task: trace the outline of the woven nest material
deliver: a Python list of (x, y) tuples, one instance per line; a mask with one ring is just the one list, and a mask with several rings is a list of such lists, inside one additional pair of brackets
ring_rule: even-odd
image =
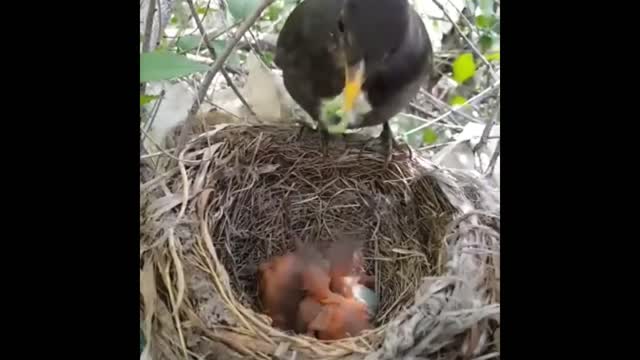
[[(297, 127), (222, 125), (189, 141), (176, 167), (141, 186), (141, 319), (148, 346), (144, 352), (154, 359), (200, 358), (211, 359), (255, 358), (310, 359), (352, 358), (357, 359), (463, 359), (499, 357), (499, 232), (499, 199), (497, 193), (469, 174), (438, 168), (415, 154), (410, 158), (399, 152), (386, 169), (383, 156), (375, 151), (361, 150), (368, 139), (353, 134), (332, 141), (328, 158), (320, 154), (318, 134), (307, 134), (299, 141)], [(256, 273), (259, 262), (292, 249), (296, 239), (324, 246), (347, 234), (363, 240), (367, 271), (376, 276), (376, 291), (382, 300), (372, 329), (356, 337), (329, 342), (272, 328), (270, 319), (261, 313), (256, 297)]]

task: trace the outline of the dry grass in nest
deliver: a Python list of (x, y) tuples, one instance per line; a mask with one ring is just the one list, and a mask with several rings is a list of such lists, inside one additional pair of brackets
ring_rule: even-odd
[[(141, 244), (145, 266), (142, 273), (153, 286), (143, 287), (145, 334), (150, 334), (154, 358), (166, 358), (225, 353), (222, 358), (245, 357), (264, 358), (294, 354), (299, 358), (334, 358), (348, 355), (359, 357), (405, 352), (401, 339), (389, 344), (388, 327), (403, 327), (408, 314), (426, 301), (423, 294), (435, 291), (431, 280), (449, 274), (456, 244), (472, 235), (475, 242), (496, 242), (497, 231), (484, 224), (486, 233), (478, 235), (475, 227), (465, 228), (469, 216), (459, 217), (462, 204), (453, 204), (446, 190), (463, 195), (470, 190), (461, 188), (419, 160), (397, 159), (384, 169), (382, 155), (372, 151), (359, 151), (367, 139), (354, 135), (332, 140), (329, 157), (323, 157), (319, 150), (319, 135), (307, 134), (297, 142), (297, 128), (266, 126), (220, 126), (191, 140), (181, 155), (182, 163), (176, 168), (142, 186), (144, 202), (141, 208), (143, 223)], [(377, 328), (358, 337), (329, 342), (283, 332), (270, 326), (270, 319), (262, 314), (256, 300), (256, 270), (261, 261), (292, 249), (296, 239), (323, 247), (346, 236), (355, 237), (365, 242), (365, 257), (368, 272), (376, 276), (376, 290), (381, 298), (381, 305), (374, 322)], [(454, 342), (479, 342), (477, 333), (486, 337), (487, 329), (470, 329), (496, 313), (489, 310), (482, 319), (473, 320), (433, 351), (442, 352)], [(487, 279), (483, 274), (473, 294), (482, 293), (483, 301), (496, 303), (496, 279)], [(480, 216), (496, 228), (496, 215)], [(494, 266), (495, 261), (483, 259), (482, 265)], [(454, 281), (452, 292), (463, 286)], [(460, 235), (464, 227), (467, 237)], [(439, 284), (450, 295), (445, 285)]]

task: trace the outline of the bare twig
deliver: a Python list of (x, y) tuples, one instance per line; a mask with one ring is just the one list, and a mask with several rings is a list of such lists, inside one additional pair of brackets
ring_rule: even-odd
[(157, 5), (158, 23), (157, 30), (158, 30), (156, 42), (154, 48), (158, 46), (162, 38), (163, 28), (162, 19), (161, 0), (156, 0)]
[(421, 92), (424, 96), (426, 96), (431, 103), (439, 107), (448, 111), (452, 111), (453, 114), (459, 115), (472, 122), (482, 122), (482, 121), (468, 114), (453, 107), (434, 96), (429, 92), (423, 89)]
[(166, 90), (162, 89), (154, 106), (152, 109), (151, 115), (147, 120), (145, 124), (145, 127), (146, 131), (150, 131), (151, 127), (152, 127), (155, 120), (160, 107), (165, 95), (165, 91)]
[[(411, 130), (407, 131), (404, 135), (406, 136), (426, 128), (446, 118), (452, 114), (454, 110), (449, 110), (449, 111), (430, 121)], [(484, 90), (473, 97), (466, 102), (466, 104), (471, 104), (480, 100), (487, 96), (500, 87), (500, 82), (499, 80), (490, 87)]]
[(190, 112), (195, 114), (200, 104), (206, 96), (207, 90), (216, 74), (222, 67), (224, 63), (230, 55), (233, 50), (244, 34), (257, 20), (266, 7), (272, 4), (274, 0), (263, 0), (261, 4), (254, 12), (251, 16), (245, 19), (228, 43), (222, 54), (219, 55), (211, 69), (206, 75), (198, 94), (198, 99), (194, 103)]
[[(145, 53), (150, 51), (151, 36), (152, 32), (154, 15), (156, 0), (148, 0), (148, 10), (146, 15), (145, 24), (145, 30), (143, 35), (143, 39), (142, 52)], [(145, 92), (146, 88), (146, 83), (140, 83), (140, 93), (141, 97)]]
[[(200, 18), (197, 13), (193, 0), (186, 0), (192, 12), (192, 15), (201, 34), (203, 40), (212, 58), (218, 57), (214, 48), (209, 40), (205, 29)], [(243, 104), (247, 108), (251, 114), (255, 116), (255, 113), (250, 106), (246, 100), (239, 91), (228, 74), (225, 69), (221, 69), (221, 72), (226, 81), (228, 85)]]
[(473, 25), (470, 21), (465, 15), (462, 10), (458, 9), (458, 7), (451, 1), (453, 0), (447, 0), (448, 3), (453, 7), (469, 28), (473, 31), (478, 35), (480, 35), (480, 34), (476, 26)]
[(156, 0), (148, 0), (148, 9), (146, 18), (145, 23), (145, 30), (143, 40), (143, 49), (142, 47), (143, 52), (149, 52), (150, 50), (151, 36), (153, 24), (153, 15), (155, 10)]
[(489, 166), (488, 167), (486, 173), (487, 176), (492, 176), (494, 171), (497, 160), (500, 154), (500, 140), (498, 140), (498, 143), (494, 152), (490, 160)]
[[(459, 140), (453, 140), (451, 141), (444, 142), (442, 143), (429, 145), (419, 148), (420, 151), (433, 150), (433, 149), (446, 146), (462, 142)], [(490, 136), (486, 139), (489, 140), (500, 139), (500, 137), (498, 136)], [(151, 155), (146, 155), (146, 157), (150, 157), (155, 154), (149, 154)]]
[(457, 23), (453, 21), (451, 17), (440, 2), (437, 0), (432, 1), (440, 8), (443, 13), (448, 19), (457, 31), (469, 45), (476, 54), (485, 64), (488, 68), (490, 73), (495, 81), (500, 80), (496, 73), (491, 64), (477, 48), (473, 43), (464, 33)]
[(198, 92), (198, 96), (196, 100), (189, 111), (187, 120), (181, 130), (177, 143), (176, 151), (179, 152), (186, 143), (187, 134), (191, 132), (192, 123), (198, 110), (206, 95), (208, 89), (217, 73), (220, 69), (244, 34), (257, 20), (265, 9), (272, 4), (274, 0), (263, 0), (261, 4), (255, 9), (252, 15), (245, 19), (228, 43), (222, 54), (217, 58), (211, 69), (205, 76)]
[[(211, 10), (211, 0), (208, 0), (208, 2), (205, 10), (202, 17), (204, 20), (209, 13), (210, 8)], [(188, 34), (191, 35), (195, 33), (197, 31), (199, 31), (199, 29), (197, 28), (195, 29)], [(192, 14), (189, 18), (189, 20), (197, 14), (192, 12)], [(222, 33), (226, 32), (226, 30), (222, 30), (225, 31)]]
[(147, 139), (163, 154), (167, 156), (175, 161), (181, 162), (187, 164), (194, 165), (208, 162), (213, 158), (211, 157), (196, 161), (187, 160), (183, 159), (180, 159), (173, 155), (169, 153), (158, 144), (142, 126), (140, 129), (144, 135), (143, 139)]
[[(428, 120), (420, 117), (409, 113), (404, 113), (404, 112), (400, 114), (404, 117), (419, 121), (424, 123), (428, 123), (430, 121)], [(464, 127), (456, 124), (443, 123), (439, 125), (443, 127), (459, 130), (462, 130), (463, 128)]]
[(264, 56), (261, 48), (260, 47), (260, 43), (259, 41), (252, 31), (249, 28), (248, 32), (251, 37), (254, 41), (253, 43), (248, 39), (246, 35), (245, 34), (245, 38), (250, 48), (251, 49), (257, 53), (260, 57)]
[(429, 111), (418, 105), (412, 102), (409, 105), (410, 108), (420, 113), (425, 116), (437, 116), (437, 113), (433, 112), (434, 111)]
[(225, 69), (221, 69), (221, 73), (222, 73), (228, 85), (239, 99), (245, 107), (249, 110), (250, 114), (256, 116), (256, 114), (243, 96), (240, 92), (239, 90), (233, 82), (227, 71)]
[(474, 146), (473, 151), (475, 153), (479, 151), (486, 143), (488, 139), (491, 132), (492, 128), (497, 121), (499, 121), (500, 111), (500, 104), (498, 99), (498, 106), (495, 112), (493, 117), (489, 120), (483, 131), (480, 141)]

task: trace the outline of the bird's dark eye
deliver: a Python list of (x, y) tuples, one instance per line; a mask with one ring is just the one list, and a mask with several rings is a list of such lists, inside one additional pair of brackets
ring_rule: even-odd
[(339, 19), (338, 20), (338, 30), (342, 33), (344, 33), (344, 24), (342, 18), (341, 18)]

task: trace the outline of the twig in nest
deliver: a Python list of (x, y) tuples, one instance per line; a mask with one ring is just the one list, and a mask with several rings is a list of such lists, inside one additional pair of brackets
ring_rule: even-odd
[(468, 37), (464, 33), (457, 23), (453, 21), (451, 17), (440, 2), (437, 0), (432, 0), (441, 10), (457, 31), (469, 45), (476, 55), (480, 57), (483, 62), (488, 68), (490, 73), (495, 81), (500, 80), (496, 73), (491, 64), (482, 54)]
[[(193, 17), (202, 36), (204, 42), (212, 58), (215, 59), (217, 56), (216, 52), (209, 40), (208, 36), (200, 18), (197, 13), (193, 0), (186, 0), (192, 12)], [(239, 91), (233, 82), (231, 78), (225, 69), (221, 68), (220, 70), (228, 85), (243, 104), (247, 108), (251, 114), (255, 116), (255, 112), (253, 111), (251, 107), (246, 100)]]
[(187, 134), (190, 132), (193, 120), (201, 103), (202, 103), (206, 95), (208, 89), (215, 76), (230, 55), (233, 50), (244, 34), (257, 20), (265, 9), (272, 4), (274, 0), (263, 0), (261, 4), (255, 9), (253, 14), (245, 19), (237, 31), (236, 31), (223, 52), (216, 60), (211, 69), (206, 75), (199, 90), (197, 99), (194, 102), (188, 114), (187, 120), (181, 130), (177, 143), (176, 151), (181, 151), (186, 142)]
[(147, 139), (163, 154), (169, 157), (175, 161), (182, 162), (182, 163), (194, 165), (203, 163), (212, 160), (212, 157), (209, 158), (196, 161), (181, 159), (169, 153), (158, 144), (149, 134), (142, 126), (140, 129), (143, 133), (143, 141), (145, 138)]

